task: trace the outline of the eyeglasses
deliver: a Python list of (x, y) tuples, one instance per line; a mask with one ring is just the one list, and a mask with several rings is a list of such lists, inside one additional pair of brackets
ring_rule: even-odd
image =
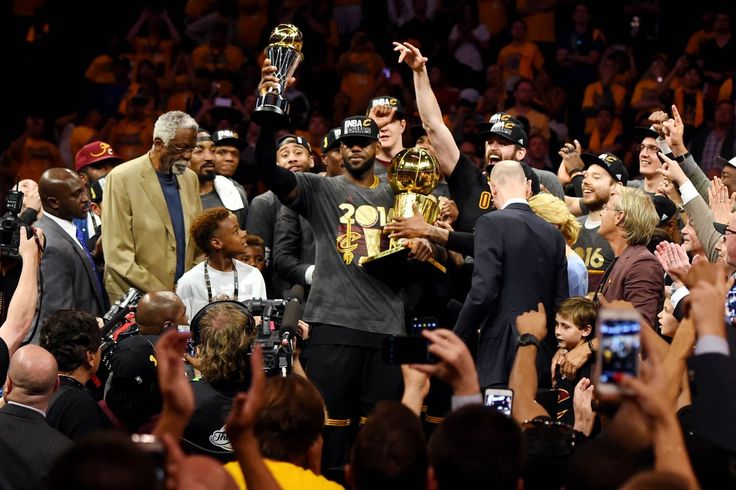
[(646, 145), (642, 144), (640, 145), (639, 146), (639, 152), (644, 151), (656, 153), (660, 151), (659, 147), (655, 145)]
[(736, 234), (736, 230), (731, 229), (727, 227), (724, 230), (724, 239), (725, 237), (726, 236)]
[(196, 150), (198, 148), (195, 146), (188, 146), (180, 147), (173, 143), (174, 142), (169, 142), (169, 146), (173, 149), (178, 153), (183, 154), (185, 154), (189, 153), (190, 154)]
[(602, 208), (602, 210), (605, 210), (617, 212), (622, 212), (622, 209), (615, 207), (611, 207), (606, 204), (604, 204)]

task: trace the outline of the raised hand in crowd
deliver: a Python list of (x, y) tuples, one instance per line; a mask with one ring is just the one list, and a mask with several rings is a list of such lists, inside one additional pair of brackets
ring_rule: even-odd
[(669, 179), (665, 178), (659, 185), (657, 189), (657, 193), (665, 196), (675, 203), (676, 207), (682, 205), (682, 198), (680, 193), (678, 189)]
[(684, 141), (684, 131), (685, 127), (678, 110), (674, 103), (671, 108), (672, 112), (672, 117), (662, 123), (662, 132), (664, 135), (666, 143), (672, 150), (675, 155), (684, 154), (687, 150)]
[(186, 351), (186, 343), (191, 336), (187, 333), (180, 333), (175, 330), (169, 330), (162, 335), (156, 344), (157, 373), (163, 402), (162, 413), (153, 434), (161, 438), (165, 434), (169, 434), (176, 442), (180, 439), (188, 422), (194, 410), (195, 401), (191, 385), (185, 373), (184, 362), (184, 355)]
[(269, 490), (280, 488), (264, 463), (254, 431), (254, 427), (259, 413), (265, 405), (264, 393), (266, 380), (263, 368), (263, 354), (260, 346), (255, 346), (250, 359), (252, 376), (250, 390), (246, 393), (240, 393), (234, 398), (232, 408), (226, 422), (225, 429), (234, 451), (237, 460), (240, 465), (248, 488)]
[(719, 177), (714, 176), (711, 185), (708, 189), (709, 203), (710, 208), (713, 215), (713, 221), (724, 224), (728, 224), (731, 218), (733, 209), (736, 204), (736, 192), (729, 196), (729, 192), (727, 188)]
[(689, 180), (685, 173), (677, 162), (665, 156), (662, 152), (658, 152), (658, 154), (663, 161), (662, 167), (657, 169), (657, 173), (664, 175), (668, 180), (676, 184), (679, 188)]
[(430, 340), (428, 351), (440, 360), (437, 364), (412, 364), (411, 368), (435, 377), (449, 384), (455, 396), (480, 395), (480, 388), (474, 361), (465, 343), (454, 333), (450, 330), (444, 329), (422, 331), (422, 335)]
[(584, 377), (576, 384), (573, 399), (573, 406), (575, 418), (574, 429), (579, 431), (589, 437), (592, 432), (596, 415), (593, 409), (594, 387), (590, 379)]
[[(514, 401), (512, 405), (512, 416), (517, 422), (522, 423), (540, 416), (549, 416), (545, 409), (535, 401), (538, 384), (538, 375), (536, 367), (537, 346), (529, 344), (518, 347), (509, 379), (508, 386), (514, 393)], [(516, 327), (520, 336), (527, 334), (533, 335), (539, 342), (543, 341), (547, 335), (546, 320), (546, 313), (543, 303), (539, 303), (537, 309), (525, 312), (516, 318)]]
[(420, 415), (423, 402), (429, 391), (430, 387), (430, 376), (426, 373), (413, 368), (409, 365), (402, 365), (401, 367), (404, 386), (404, 390), (401, 402), (410, 409), (418, 416)]
[(726, 297), (734, 282), (734, 277), (727, 278), (725, 265), (721, 261), (715, 264), (707, 262), (701, 262), (694, 265), (684, 277), (683, 281), (690, 291), (688, 302), (693, 317), (698, 338), (708, 335), (718, 336), (724, 338), (726, 337), (726, 326), (724, 321)]
[(572, 176), (577, 172), (584, 170), (584, 164), (581, 158), (582, 149), (579, 142), (576, 138), (572, 143), (569, 142), (564, 144), (561, 148), (558, 153), (562, 160), (558, 170), (557, 175), (562, 184), (570, 183)]
[(667, 471), (677, 474), (687, 482), (688, 488), (699, 488), (689, 459), (675, 409), (669, 401), (667, 395), (669, 383), (669, 374), (663, 369), (661, 354), (651, 344), (651, 337), (647, 335), (641, 335), (642, 347), (647, 355), (647, 360), (642, 363), (641, 375), (639, 379), (627, 376), (621, 382), (622, 388), (628, 391), (640, 412), (646, 419), (651, 434), (655, 455), (655, 469), (659, 471)]
[(262, 95), (270, 91), (276, 91), (283, 94), (287, 88), (297, 81), (295, 77), (291, 77), (286, 83), (286, 87), (282, 87), (279, 78), (275, 74), (278, 70), (278, 68), (272, 64), (270, 59), (266, 58), (262, 66), (261, 73), (261, 79), (258, 86), (258, 93)]
[(669, 274), (670, 267), (687, 272), (691, 266), (690, 261), (684, 246), (679, 244), (663, 241), (658, 244), (654, 252), (655, 257), (657, 258), (664, 269), (665, 273)]
[(420, 72), (424, 70), (428, 59), (422, 55), (419, 49), (407, 42), (400, 43), (398, 42), (393, 42), (394, 48), (393, 50), (399, 53), (398, 63), (405, 62), (413, 71)]

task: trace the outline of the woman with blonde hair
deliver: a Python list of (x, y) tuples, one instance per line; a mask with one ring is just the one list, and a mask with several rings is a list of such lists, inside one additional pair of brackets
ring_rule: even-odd
[(551, 194), (541, 193), (530, 198), (528, 202), (534, 213), (555, 226), (559, 229), (566, 241), (566, 254), (568, 262), (569, 296), (585, 296), (588, 290), (588, 273), (585, 263), (570, 246), (577, 240), (581, 224), (568, 210), (564, 202)]

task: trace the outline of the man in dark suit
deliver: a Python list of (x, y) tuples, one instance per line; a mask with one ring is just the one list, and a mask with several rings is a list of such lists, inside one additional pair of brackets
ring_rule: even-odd
[(71, 445), (71, 441), (46, 423), (45, 416), (51, 396), (59, 387), (56, 361), (50, 353), (37, 345), (28, 345), (17, 350), (11, 361), (3, 394), (6, 405), (0, 409), (0, 451), (2, 451), (2, 463), (0, 467), (0, 488), (24, 489), (29, 488), (41, 488), (42, 482), (56, 458)]
[[(41, 262), (41, 270), (43, 287), (39, 315), (39, 325), (49, 316), (60, 309), (83, 310), (101, 318), (107, 310), (107, 300), (98, 274), (85, 240), (71, 221), (76, 218), (85, 218), (89, 205), (89, 200), (83, 181), (75, 172), (65, 168), (52, 168), (43, 173), (39, 182), (39, 191), (43, 204), (44, 216), (36, 222), (36, 226), (44, 230), (47, 242), (46, 249)], [(33, 341), (37, 342), (38, 332), (36, 332)]]
[(554, 334), (554, 312), (558, 304), (568, 296), (567, 264), (564, 239), (556, 228), (533, 213), (525, 199), (531, 192), (529, 183), (520, 164), (514, 161), (501, 161), (494, 166), (491, 175), (491, 192), (498, 211), (483, 215), (476, 223), (475, 235), (474, 270), (471, 289), (468, 294), (454, 330), (462, 339), (467, 339), (475, 329), (480, 329), (477, 363), (481, 386), (502, 386), (507, 384), (516, 351), (517, 339), (527, 343), (528, 338), (519, 339), (515, 324), (516, 317), (527, 310), (535, 309), (541, 301), (549, 313), (547, 318), (548, 336), (539, 346), (538, 367), (541, 387), (551, 386), (550, 364), (556, 345)]

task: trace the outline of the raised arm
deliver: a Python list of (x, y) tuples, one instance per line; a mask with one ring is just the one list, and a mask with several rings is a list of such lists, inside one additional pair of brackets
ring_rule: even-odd
[(35, 236), (29, 239), (24, 226), (20, 230), (20, 240), (19, 253), (22, 259), (22, 269), (18, 284), (8, 307), (7, 318), (0, 328), (0, 337), (6, 343), (10, 358), (28, 333), (36, 311), (38, 296), (38, 273), (43, 247), (45, 241), (43, 233), (40, 229), (35, 230)]
[(689, 153), (684, 142), (684, 125), (677, 108), (673, 103), (672, 108), (672, 118), (662, 124), (666, 142), (671, 149), (674, 157), (680, 164), (683, 171), (693, 184), (698, 192), (707, 204), (709, 202), (708, 189), (710, 185), (708, 178), (694, 159)]
[[(549, 416), (545, 409), (535, 401), (538, 383), (538, 375), (536, 365), (536, 360), (538, 345), (531, 344), (518, 347), (509, 379), (509, 388), (513, 390), (514, 396), (512, 407), (512, 417), (519, 423), (541, 416)], [(547, 322), (545, 309), (543, 304), (539, 303), (537, 309), (526, 312), (516, 318), (516, 326), (520, 335), (531, 334), (541, 343), (545, 340), (547, 333), (546, 322)]]
[(404, 61), (413, 71), (413, 76), (417, 105), (423, 126), (436, 153), (437, 159), (444, 174), (449, 177), (453, 172), (459, 158), (460, 152), (450, 131), (444, 123), (442, 113), (436, 98), (432, 90), (426, 66), (427, 58), (422, 56), (421, 52), (411, 44), (406, 43), (394, 43), (394, 51), (399, 51), (399, 62)]

